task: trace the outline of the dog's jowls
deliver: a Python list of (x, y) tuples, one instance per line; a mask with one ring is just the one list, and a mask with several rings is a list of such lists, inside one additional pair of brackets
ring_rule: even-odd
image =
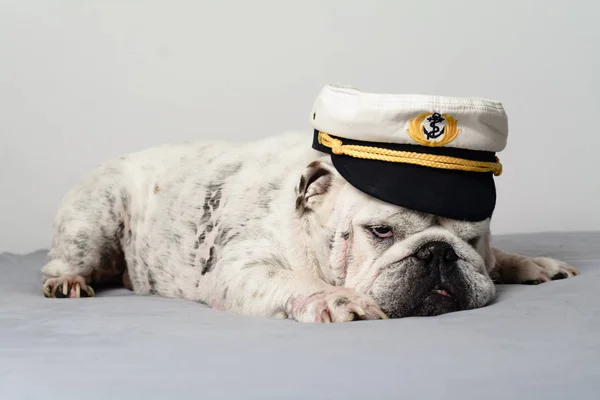
[(310, 148), (310, 134), (286, 134), (247, 144), (204, 142), (164, 146), (130, 154), (101, 165), (66, 196), (58, 212), (49, 262), (43, 268), (46, 297), (92, 297), (93, 289), (125, 280), (137, 294), (182, 298), (207, 304), (212, 308), (250, 315), (290, 318), (303, 322), (337, 322), (361, 319), (434, 315), (485, 306), (494, 299), (495, 283), (527, 283), (569, 277), (577, 273), (575, 269), (557, 260), (506, 254), (491, 247), (489, 220), (476, 223), (444, 219), (388, 204), (367, 196), (347, 183), (332, 167), (328, 157)]

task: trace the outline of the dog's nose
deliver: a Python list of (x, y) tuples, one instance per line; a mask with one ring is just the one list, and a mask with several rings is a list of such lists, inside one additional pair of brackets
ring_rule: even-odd
[(445, 242), (437, 241), (429, 242), (420, 247), (418, 251), (415, 254), (416, 257), (421, 260), (427, 262), (438, 261), (443, 263), (456, 261), (458, 257), (451, 245)]

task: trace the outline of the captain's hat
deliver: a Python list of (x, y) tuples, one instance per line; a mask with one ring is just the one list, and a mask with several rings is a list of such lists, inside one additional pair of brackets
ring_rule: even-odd
[(495, 153), (505, 149), (508, 131), (507, 116), (501, 103), (485, 99), (419, 95), (380, 94), (362, 92), (354, 88), (327, 85), (320, 92), (314, 104), (311, 119), (314, 130), (313, 148), (330, 154), (334, 166), (349, 183), (361, 191), (385, 202), (447, 218), (471, 221), (484, 220), (492, 215), (496, 202), (494, 176), (501, 175), (502, 167)]

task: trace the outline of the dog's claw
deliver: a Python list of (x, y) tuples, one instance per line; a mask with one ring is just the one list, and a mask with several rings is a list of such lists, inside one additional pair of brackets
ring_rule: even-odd
[(43, 293), (46, 298), (51, 298), (52, 296), (53, 298), (51, 289), (52, 290), (51, 286), (47, 285), (44, 285), (43, 289)]
[(46, 281), (43, 288), (43, 293), (46, 298), (81, 298), (94, 297), (95, 293), (92, 287), (88, 286), (83, 278), (79, 276), (73, 276), (75, 277), (57, 278), (51, 278)]
[(568, 265), (563, 268), (565, 269), (569, 272), (574, 276), (580, 275), (580, 273), (578, 269), (572, 266)]
[(321, 319), (323, 323), (330, 323), (332, 322), (330, 312), (326, 309), (322, 311), (321, 315)]
[(348, 309), (358, 317), (361, 319), (365, 316), (366, 316), (366, 312), (359, 306), (355, 304), (350, 304), (348, 307)]
[(379, 317), (379, 318), (384, 319), (389, 319), (389, 317), (384, 312), (377, 308), (372, 306), (370, 306), (369, 309), (371, 311)]

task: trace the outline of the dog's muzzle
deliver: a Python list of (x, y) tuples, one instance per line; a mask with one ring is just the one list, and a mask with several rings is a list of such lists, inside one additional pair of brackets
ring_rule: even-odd
[(378, 302), (390, 317), (395, 318), (414, 316), (433, 316), (469, 308), (470, 289), (467, 283), (467, 278), (459, 266), (460, 258), (450, 243), (439, 241), (432, 241), (424, 244), (414, 252), (412, 256), (398, 263), (398, 268), (392, 268), (386, 279), (387, 283), (381, 292), (374, 294)]
[[(421, 261), (421, 267), (426, 269), (434, 282), (429, 294), (424, 299), (420, 308), (425, 312), (425, 315), (437, 315), (449, 312), (460, 310), (460, 305), (457, 299), (460, 295), (458, 286), (460, 278), (457, 275), (457, 266), (458, 256), (451, 245), (445, 242), (437, 241), (424, 244), (415, 254), (415, 257)], [(423, 282), (428, 286), (432, 286), (431, 283)]]

